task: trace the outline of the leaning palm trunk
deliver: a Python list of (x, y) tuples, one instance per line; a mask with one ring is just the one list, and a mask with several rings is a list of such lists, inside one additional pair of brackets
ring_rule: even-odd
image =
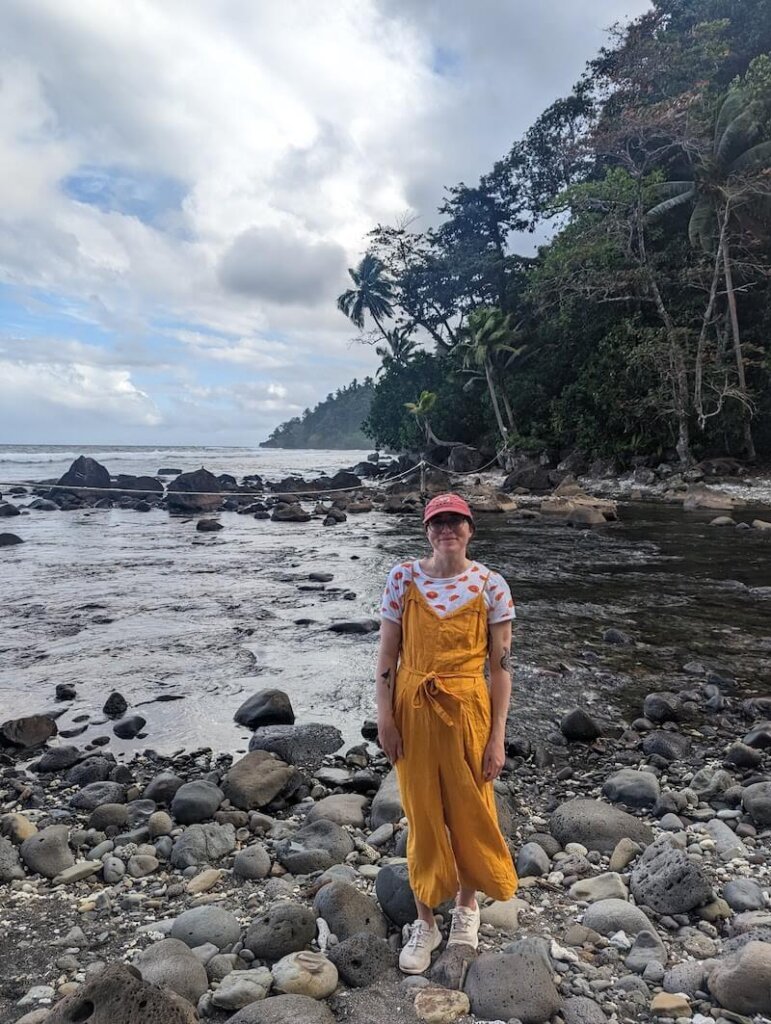
[(491, 370), (490, 361), (486, 358), (484, 364), (485, 374), (489, 392), (496, 420), (501, 437), (505, 444), (507, 438), (507, 432), (502, 419), (499, 405)]
[(723, 258), (723, 250), (728, 217), (728, 207), (721, 224), (720, 235), (714, 264), (712, 280), (708, 302), (703, 318), (697, 348), (694, 370), (694, 407), (700, 428), (704, 429), (707, 417), (704, 412), (702, 388), (703, 382), (703, 365), (707, 334), (715, 306), (721, 265)]
[(501, 384), (501, 395), (508, 422), (509, 431), (513, 432), (515, 428), (513, 415), (509, 400), (505, 388)]
[(751, 414), (747, 392), (745, 372), (735, 293), (733, 284), (729, 246), (726, 241), (723, 246), (723, 257), (726, 289), (737, 370), (739, 388), (742, 404), (744, 452), (747, 459), (754, 460), (756, 455), (751, 428)]

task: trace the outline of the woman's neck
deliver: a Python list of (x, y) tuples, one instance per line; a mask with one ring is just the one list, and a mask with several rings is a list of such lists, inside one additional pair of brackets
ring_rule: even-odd
[(422, 561), (422, 565), (428, 576), (441, 579), (459, 575), (472, 565), (465, 552), (449, 552), (443, 555), (434, 552), (430, 557)]

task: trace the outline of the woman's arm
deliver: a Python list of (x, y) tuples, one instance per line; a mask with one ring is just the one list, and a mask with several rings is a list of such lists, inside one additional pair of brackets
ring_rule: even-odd
[(378, 733), (379, 742), (392, 765), (403, 755), (402, 740), (394, 722), (393, 705), (397, 666), (401, 642), (401, 624), (382, 617), (380, 631), (380, 640), (376, 672), (376, 694)]
[(505, 761), (504, 739), (512, 685), (511, 655), (512, 625), (511, 620), (490, 625), (489, 632), (491, 711), (491, 731), (484, 757), (483, 770), (484, 778), (489, 781), (499, 776)]

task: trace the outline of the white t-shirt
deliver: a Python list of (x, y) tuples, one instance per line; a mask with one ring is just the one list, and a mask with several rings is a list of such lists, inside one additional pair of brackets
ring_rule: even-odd
[(417, 560), (397, 564), (390, 571), (381, 602), (381, 616), (401, 623), (406, 586), (413, 582), (438, 616), (442, 618), (477, 597), (482, 587), (488, 612), (488, 625), (515, 619), (515, 606), (509, 587), (501, 575), (491, 571), (481, 563), (474, 562), (460, 574), (447, 578), (426, 577)]

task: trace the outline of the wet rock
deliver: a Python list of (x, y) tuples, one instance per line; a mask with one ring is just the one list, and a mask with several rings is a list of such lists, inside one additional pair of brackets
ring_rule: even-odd
[(603, 795), (614, 802), (622, 802), (628, 806), (637, 808), (650, 807), (654, 805), (660, 796), (660, 787), (657, 777), (650, 772), (634, 770), (629, 767), (618, 771), (608, 778), (602, 788)]
[(763, 755), (762, 751), (742, 742), (738, 741), (730, 746), (725, 755), (724, 760), (728, 763), (743, 768), (753, 768), (758, 766), (763, 759)]
[(82, 810), (92, 811), (103, 804), (113, 804), (125, 802), (125, 787), (117, 782), (105, 781), (101, 781), (88, 784), (72, 797), (70, 802), (73, 807)]
[(45, 752), (32, 768), (39, 773), (53, 773), (68, 769), (77, 763), (82, 758), (82, 752), (74, 746), (52, 747)]
[(755, 783), (746, 787), (742, 794), (742, 807), (757, 827), (766, 828), (771, 826), (771, 782), (766, 781)]
[(636, 901), (650, 907), (660, 914), (683, 914), (707, 903), (715, 897), (710, 883), (699, 863), (676, 845), (670, 836), (665, 834), (660, 836), (646, 849), (637, 862), (631, 874), (631, 889)]
[(358, 933), (369, 932), (384, 939), (387, 934), (387, 923), (380, 909), (372, 900), (353, 885), (343, 881), (332, 881), (321, 888), (315, 897), (314, 910), (317, 916), (324, 919), (333, 933), (341, 940), (347, 939)]
[(241, 938), (241, 929), (237, 918), (230, 911), (215, 905), (205, 905), (183, 911), (174, 921), (169, 936), (180, 940), (192, 949), (208, 942), (216, 945), (219, 950), (230, 946)]
[(20, 849), (21, 859), (30, 870), (49, 878), (53, 878), (74, 864), (74, 857), (68, 845), (68, 828), (63, 825), (52, 825), (36, 833), (22, 843)]
[(642, 749), (647, 756), (656, 755), (670, 762), (680, 760), (686, 757), (691, 747), (691, 742), (689, 738), (678, 733), (664, 730), (653, 730), (643, 740)]
[(537, 939), (526, 938), (509, 946), (507, 953), (486, 953), (479, 956), (470, 966), (465, 983), (465, 991), (469, 998), (472, 1011), (476, 1016), (491, 1020), (510, 1020), (517, 1017), (525, 1024), (535, 1024), (548, 1021), (560, 1009), (561, 999), (553, 981), (550, 961), (543, 943)]
[(19, 508), (12, 504), (7, 502), (0, 502), (0, 518), (9, 518), (21, 515), (21, 512)]
[(232, 825), (208, 824), (193, 824), (175, 841), (171, 854), (171, 864), (182, 871), (189, 867), (215, 863), (235, 849), (235, 831)]
[(268, 968), (262, 966), (248, 970), (239, 970), (230, 972), (220, 981), (219, 985), (212, 995), (212, 1004), (217, 1008), (234, 1011), (265, 999), (272, 983), (272, 977)]
[(124, 715), (129, 706), (124, 696), (115, 690), (110, 695), (104, 705), (102, 711), (107, 717), (117, 719)]
[(112, 484), (109, 471), (96, 460), (85, 456), (80, 456), (73, 461), (70, 467), (59, 479), (55, 487), (51, 489), (51, 494), (59, 493), (70, 488), (75, 488), (74, 493), (81, 496), (100, 497), (98, 493), (94, 495), (83, 495), (82, 489), (93, 489), (100, 491), (111, 488)]
[(309, 723), (302, 725), (276, 725), (259, 727), (252, 735), (249, 745), (249, 751), (264, 750), (274, 753), (282, 760), (290, 764), (306, 767), (318, 767), (325, 756), (338, 750), (343, 745), (343, 737), (339, 730), (331, 725), (320, 723)]
[(759, 723), (743, 737), (743, 742), (748, 746), (757, 749), (766, 749), (771, 748), (771, 721), (764, 721)]
[(614, 627), (611, 627), (604, 631), (603, 635), (603, 639), (606, 643), (619, 646), (630, 646), (634, 644), (634, 640), (632, 636), (625, 632)]
[(76, 689), (73, 684), (65, 683), (56, 684), (55, 691), (55, 699), (58, 701), (67, 701), (75, 699), (76, 695)]
[(218, 532), (224, 528), (223, 524), (219, 521), (215, 519), (199, 519), (196, 525), (196, 531), (205, 533), (214, 532)]
[(682, 715), (682, 701), (677, 694), (666, 691), (648, 693), (643, 702), (643, 716), (656, 724), (670, 721), (679, 721)]
[(575, 798), (562, 803), (551, 816), (550, 831), (563, 847), (568, 842), (579, 842), (591, 850), (596, 850), (602, 853), (611, 853), (620, 839), (627, 838), (645, 847), (653, 841), (653, 832), (644, 822), (602, 801), (582, 798)]
[(239, 851), (235, 858), (233, 868), (234, 875), (239, 878), (252, 880), (266, 878), (271, 868), (271, 859), (265, 848), (260, 844), (255, 843)]
[(16, 719), (7, 720), (0, 725), (0, 747), (6, 746), (24, 749), (31, 749), (44, 744), (52, 737), (57, 734), (57, 725), (53, 719), (45, 715), (33, 715)]
[(327, 869), (333, 865), (342, 863), (354, 847), (352, 837), (342, 828), (329, 820), (322, 819), (303, 825), (292, 837), (281, 840), (276, 846), (276, 856), (280, 863), (288, 870), (296, 874), (303, 874)]
[(626, 901), (621, 899), (605, 899), (590, 905), (584, 913), (582, 922), (585, 927), (593, 930), (601, 935), (609, 936), (623, 930), (627, 935), (635, 936), (643, 930), (654, 931), (653, 925), (642, 910)]
[(300, 523), (309, 522), (312, 517), (310, 513), (304, 510), (300, 503), (282, 504), (275, 505), (270, 517), (272, 521), (281, 522), (293, 522)]
[(253, 730), (259, 727), (269, 725), (292, 725), (295, 721), (295, 715), (288, 695), (279, 689), (264, 689), (255, 693), (241, 704), (234, 716), (234, 720), (239, 724)]
[(577, 708), (564, 715), (560, 723), (560, 730), (569, 742), (591, 742), (601, 735), (601, 730), (598, 724), (583, 709)]
[(221, 489), (218, 479), (211, 473), (202, 468), (193, 472), (182, 473), (173, 481), (169, 484), (167, 491), (167, 502), (169, 509), (185, 511), (200, 511), (204, 512), (220, 508), (222, 504), (222, 497), (218, 493)]
[(146, 723), (146, 719), (140, 715), (133, 715), (120, 719), (113, 727), (113, 733), (118, 737), (122, 739), (133, 739), (141, 732)]
[(703, 509), (728, 510), (740, 507), (743, 503), (740, 499), (701, 484), (689, 484), (683, 502), (683, 510), (688, 511)]
[(392, 922), (400, 927), (413, 922), (418, 914), (413, 894), (409, 882), (409, 876), (406, 864), (397, 863), (383, 866), (379, 872), (375, 881), (375, 890), (378, 901), (383, 911)]
[(379, 620), (371, 619), (354, 620), (335, 622), (328, 627), (330, 631), (341, 634), (367, 634), (379, 631), (380, 625)]
[(735, 1013), (744, 1014), (771, 1014), (771, 943), (752, 941), (736, 952), (720, 961), (711, 971), (708, 979), (709, 989), (720, 1005)]
[(335, 1024), (335, 1017), (325, 1004), (307, 996), (290, 994), (272, 997), (252, 1003), (241, 1010), (228, 1020), (227, 1024), (290, 1024)]
[(183, 784), (184, 780), (172, 772), (164, 772), (157, 775), (148, 783), (143, 792), (143, 798), (152, 800), (156, 803), (169, 805), (176, 793)]
[(176, 820), (182, 824), (190, 824), (203, 822), (211, 819), (218, 808), (224, 797), (222, 790), (212, 783), (202, 780), (196, 780), (191, 782), (184, 783), (175, 793), (171, 803), (171, 813)]
[(253, 751), (234, 763), (223, 781), (223, 792), (233, 805), (244, 810), (259, 809), (269, 804), (294, 782), (298, 777), (297, 769), (276, 757), (267, 750), (258, 749)]
[(255, 918), (249, 926), (244, 943), (245, 947), (253, 953), (256, 958), (272, 961), (277, 960), (289, 954), (307, 948), (316, 935), (316, 919), (314, 913), (306, 906), (286, 901), (275, 904), (265, 913)]
[(330, 947), (327, 954), (330, 960), (337, 968), (340, 977), (347, 986), (354, 987), (365, 987), (371, 985), (382, 975), (396, 966), (396, 955), (386, 940), (377, 936), (369, 931), (355, 933), (337, 945)]
[(155, 943), (141, 951), (134, 961), (134, 965), (139, 971), (143, 980), (173, 991), (195, 1005), (200, 997), (208, 990), (208, 981), (205, 967), (193, 953), (187, 944), (177, 939), (169, 938)]
[(273, 984), (276, 991), (287, 994), (300, 994), (316, 999), (323, 999), (332, 994), (338, 984), (338, 973), (335, 965), (322, 954), (310, 951), (297, 951), (282, 958), (272, 967)]
[(14, 546), (24, 542), (22, 538), (15, 534), (8, 532), (0, 532), (0, 548)]
[(94, 782), (107, 781), (111, 772), (115, 766), (115, 762), (104, 756), (98, 755), (90, 757), (76, 765), (67, 772), (65, 780), (68, 785), (84, 787)]
[(120, 964), (114, 964), (86, 980), (76, 993), (66, 996), (54, 1006), (45, 1024), (71, 1024), (75, 1021), (86, 1021), (90, 1024), (136, 1024), (141, 1020), (143, 1024), (196, 1024), (198, 1017), (193, 1006), (173, 993), (167, 992), (139, 978), (136, 969)]

